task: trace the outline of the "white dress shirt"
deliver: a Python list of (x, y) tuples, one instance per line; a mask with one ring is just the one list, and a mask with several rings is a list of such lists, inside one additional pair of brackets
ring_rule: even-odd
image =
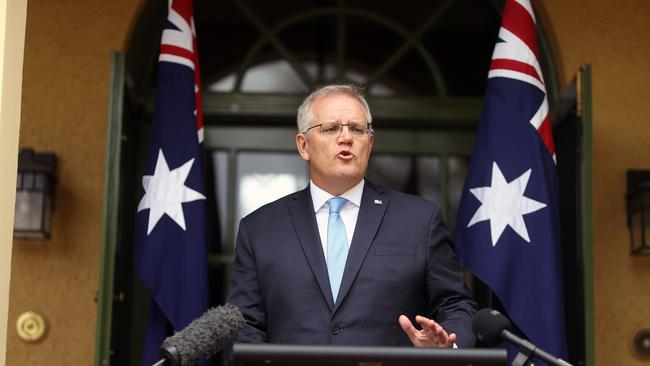
[[(340, 215), (345, 226), (348, 245), (348, 249), (351, 244), (358, 216), (365, 181), (363, 178), (359, 183), (346, 192), (339, 196), (348, 200), (341, 210)], [(329, 205), (327, 201), (334, 196), (320, 188), (310, 180), (310, 190), (319, 232), (324, 254), (327, 261), (327, 231), (329, 216)]]

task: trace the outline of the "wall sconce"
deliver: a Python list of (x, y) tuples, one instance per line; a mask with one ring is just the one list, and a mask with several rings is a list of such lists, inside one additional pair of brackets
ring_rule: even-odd
[(32, 149), (26, 148), (19, 151), (14, 224), (14, 239), (50, 239), (54, 192), (54, 188), (56, 181), (56, 156), (51, 153), (35, 153)]
[(626, 196), (627, 202), (627, 213), (628, 225), (631, 235), (631, 242), (630, 255), (650, 255), (650, 171), (640, 171), (632, 170), (627, 172), (627, 192)]

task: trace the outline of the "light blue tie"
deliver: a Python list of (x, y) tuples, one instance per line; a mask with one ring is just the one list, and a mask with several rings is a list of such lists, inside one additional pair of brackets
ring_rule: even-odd
[(347, 201), (345, 198), (335, 197), (327, 201), (329, 205), (327, 262), (331, 290), (334, 302), (336, 301), (344, 271), (348, 250), (348, 244), (345, 226), (339, 214), (341, 209)]

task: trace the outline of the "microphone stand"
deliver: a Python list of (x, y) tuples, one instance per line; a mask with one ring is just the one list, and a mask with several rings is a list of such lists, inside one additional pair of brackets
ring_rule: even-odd
[(531, 360), (533, 353), (532, 351), (523, 347), (520, 347), (518, 353), (511, 363), (512, 366), (534, 366), (534, 365)]
[(502, 337), (513, 344), (519, 346), (519, 352), (511, 364), (513, 366), (535, 366), (530, 359), (535, 356), (548, 363), (551, 365), (560, 366), (572, 366), (571, 364), (561, 359), (555, 357), (541, 349), (536, 347), (534, 344), (524, 339), (522, 339), (516, 336), (509, 331), (504, 329), (501, 333)]
[(169, 347), (162, 347), (160, 350), (160, 356), (162, 358), (151, 366), (177, 366), (181, 364), (181, 357), (176, 347), (174, 345)]

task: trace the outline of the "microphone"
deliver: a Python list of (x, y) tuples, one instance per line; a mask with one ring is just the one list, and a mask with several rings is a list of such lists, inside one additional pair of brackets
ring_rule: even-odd
[(479, 311), (473, 316), (472, 323), (472, 329), (476, 334), (477, 338), (488, 346), (493, 346), (505, 340), (519, 347), (520, 352), (511, 365), (527, 365), (531, 357), (535, 356), (544, 361), (552, 365), (561, 366), (572, 366), (571, 364), (550, 354), (539, 348), (532, 343), (519, 337), (511, 332), (511, 323), (506, 317), (496, 310), (487, 308)]
[(152, 366), (194, 366), (198, 361), (212, 356), (234, 341), (241, 331), (245, 322), (241, 311), (235, 306), (230, 303), (207, 310), (201, 317), (194, 320), (182, 330), (164, 340), (160, 349), (161, 359)]

